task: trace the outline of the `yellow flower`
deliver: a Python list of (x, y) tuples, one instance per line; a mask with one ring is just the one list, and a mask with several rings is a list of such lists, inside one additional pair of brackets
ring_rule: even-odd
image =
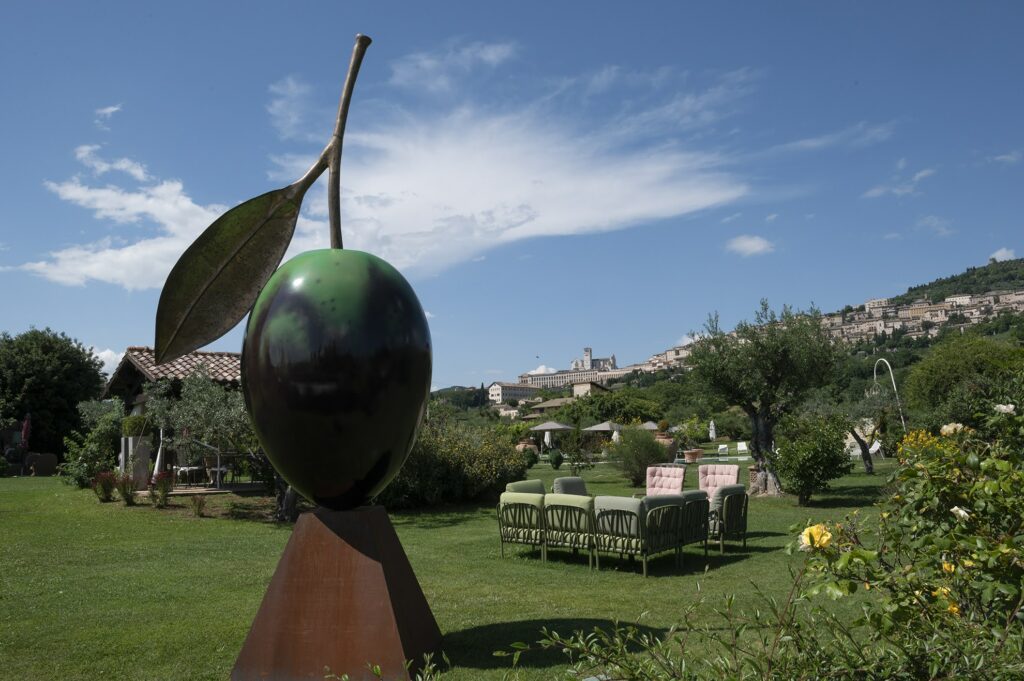
[(976, 564), (975, 562), (969, 559), (966, 559), (962, 561), (962, 565), (965, 567), (970, 568), (974, 567)]
[(938, 598), (947, 598), (950, 592), (949, 587), (941, 586), (931, 593), (932, 596)]
[(954, 615), (960, 615), (960, 609), (956, 603), (950, 603), (947, 608), (948, 612)]
[(826, 548), (831, 543), (832, 535), (823, 523), (807, 527), (800, 535), (800, 549), (806, 551)]
[(955, 572), (955, 565), (949, 562), (943, 561), (942, 564), (942, 571), (948, 574), (951, 574)]

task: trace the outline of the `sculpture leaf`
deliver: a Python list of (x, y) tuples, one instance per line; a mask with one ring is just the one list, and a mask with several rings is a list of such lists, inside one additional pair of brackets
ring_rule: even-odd
[(156, 316), (155, 358), (158, 364), (176, 359), (222, 336), (243, 318), (282, 259), (292, 238), (306, 186), (300, 188), (297, 184), (255, 197), (229, 210), (212, 223), (182, 255), (170, 273), (163, 287)]

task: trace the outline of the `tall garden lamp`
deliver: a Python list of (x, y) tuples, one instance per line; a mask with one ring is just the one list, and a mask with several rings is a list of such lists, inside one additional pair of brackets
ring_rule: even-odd
[(878, 385), (877, 369), (880, 363), (884, 364), (889, 371), (897, 406), (901, 421), (902, 426), (905, 434), (907, 433), (907, 429), (904, 418), (896, 384), (893, 370), (890, 363), (885, 358), (880, 358), (874, 363), (873, 373), (873, 377), (875, 385)]

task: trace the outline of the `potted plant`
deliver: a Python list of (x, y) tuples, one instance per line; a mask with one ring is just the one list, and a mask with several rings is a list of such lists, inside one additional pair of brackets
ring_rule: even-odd
[(696, 416), (694, 416), (679, 425), (676, 431), (676, 438), (683, 451), (684, 460), (688, 463), (695, 463), (702, 457), (704, 452), (699, 446), (699, 441), (703, 433), (703, 426)]

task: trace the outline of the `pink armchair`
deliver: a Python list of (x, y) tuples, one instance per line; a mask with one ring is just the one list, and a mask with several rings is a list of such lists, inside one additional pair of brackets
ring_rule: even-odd
[(699, 489), (707, 492), (709, 498), (713, 497), (715, 490), (720, 487), (727, 485), (734, 485), (738, 484), (739, 478), (739, 465), (715, 464), (708, 464), (706, 465), (701, 465), (698, 472), (699, 480)]
[(646, 477), (646, 495), (651, 496), (673, 494), (681, 494), (683, 487), (686, 469), (684, 466), (668, 465), (648, 466)]

